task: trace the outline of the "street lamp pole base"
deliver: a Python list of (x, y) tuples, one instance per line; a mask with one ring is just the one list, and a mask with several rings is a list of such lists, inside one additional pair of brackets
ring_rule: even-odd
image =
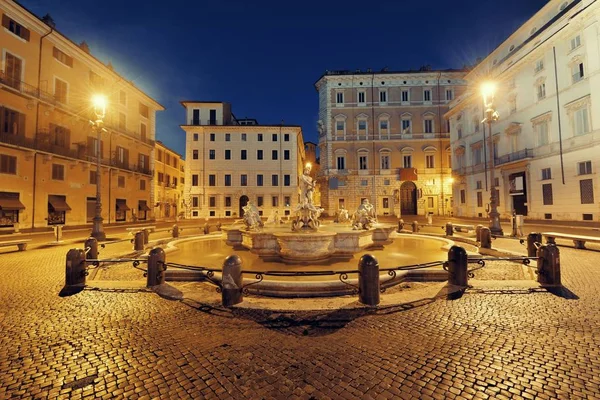
[(93, 222), (93, 226), (91, 236), (95, 238), (99, 241), (103, 241), (106, 240), (106, 235), (104, 231), (102, 221), (103, 223), (103, 218), (99, 217), (94, 217)]
[(499, 213), (496, 211), (492, 211), (489, 213), (490, 223), (489, 228), (492, 235), (497, 236), (503, 236), (504, 234), (502, 228), (500, 224)]

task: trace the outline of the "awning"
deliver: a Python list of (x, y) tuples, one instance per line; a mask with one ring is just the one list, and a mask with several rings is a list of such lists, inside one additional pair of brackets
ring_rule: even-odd
[(66, 203), (66, 199), (61, 196), (57, 196), (49, 195), (48, 197), (48, 201), (53, 210), (57, 212), (70, 211), (71, 207)]
[(144, 202), (145, 203), (140, 203), (139, 206), (139, 211), (151, 211), (151, 210), (148, 205)]
[(22, 204), (18, 198), (0, 198), (0, 209), (8, 211), (19, 210), (25, 209), (25, 206)]
[(130, 209), (129, 205), (128, 207), (125, 201), (118, 201), (116, 205), (117, 211), (129, 211)]

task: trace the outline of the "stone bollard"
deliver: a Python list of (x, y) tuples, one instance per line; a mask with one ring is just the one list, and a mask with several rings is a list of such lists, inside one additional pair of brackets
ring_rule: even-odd
[(204, 234), (209, 234), (210, 230), (210, 227), (208, 223), (205, 223), (203, 227)]
[(417, 221), (413, 221), (412, 226), (412, 232), (414, 233), (418, 233), (419, 229), (419, 225)]
[(229, 307), (241, 303), (243, 300), (243, 288), (242, 265), (242, 261), (240, 257), (236, 255), (231, 255), (226, 258), (223, 265), (222, 276), (222, 286), (221, 290), (222, 296), (222, 306)]
[(86, 259), (90, 259), (97, 260), (99, 255), (98, 247), (98, 243), (97, 239), (93, 237), (89, 237), (84, 243), (84, 247), (87, 251), (86, 255)]
[(482, 227), (480, 230), (480, 247), (483, 248), (490, 249), (492, 248), (491, 241), (491, 232), (489, 228), (487, 227)]
[(178, 238), (180, 233), (180, 229), (179, 229), (177, 224), (174, 224), (172, 228), (172, 237), (174, 238)]
[(148, 244), (149, 242), (149, 238), (150, 230), (148, 229), (144, 229), (143, 231), (142, 229), (143, 235), (143, 240), (144, 245)]
[(221, 229), (222, 225), (220, 221), (218, 223), (217, 221), (216, 227), (217, 231), (221, 231)]
[(451, 222), (447, 222), (445, 226), (445, 232), (446, 236), (453, 236), (453, 224)]
[(448, 283), (452, 285), (464, 287), (468, 286), (468, 274), (467, 270), (468, 266), (468, 258), (466, 250), (459, 246), (453, 245), (448, 252), (448, 268), (449, 276)]
[(86, 258), (85, 253), (83, 249), (70, 249), (66, 256), (66, 267), (65, 286), (85, 286), (86, 282), (87, 268)]
[(484, 226), (480, 224), (478, 225), (477, 225), (475, 230), (476, 234), (476, 240), (477, 242), (481, 242), (481, 230)]
[(538, 277), (537, 281), (543, 286), (561, 286), (560, 259), (559, 249), (556, 245), (549, 244), (538, 247), (536, 254), (538, 258), (537, 265), (537, 273)]
[(163, 249), (159, 247), (151, 250), (148, 257), (147, 278), (147, 287), (150, 287), (158, 285), (163, 284), (165, 280), (165, 276), (164, 272), (166, 269), (166, 264), (165, 266), (166, 258), (165, 253)]
[(380, 292), (379, 269), (379, 265), (377, 259), (373, 256), (369, 254), (364, 254), (359, 261), (359, 301), (364, 304), (370, 306), (377, 306), (380, 302)]
[(404, 223), (403, 219), (399, 219), (398, 222), (398, 227), (397, 232), (400, 233), (404, 228)]
[(541, 244), (542, 242), (542, 234), (540, 233), (533, 233), (533, 232), (528, 234), (527, 241), (527, 253), (528, 257), (536, 257), (537, 255), (537, 250), (536, 243)]
[(143, 251), (144, 249), (144, 235), (143, 231), (139, 231), (135, 233), (135, 236), (133, 241), (134, 245), (134, 250), (137, 251)]

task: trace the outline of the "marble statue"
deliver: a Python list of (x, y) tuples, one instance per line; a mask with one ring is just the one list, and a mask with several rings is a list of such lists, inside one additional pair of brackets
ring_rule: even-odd
[(335, 219), (334, 222), (341, 223), (345, 223), (351, 220), (347, 209), (342, 205), (340, 209), (338, 211)]
[(300, 188), (300, 202), (294, 211), (296, 215), (292, 224), (292, 229), (294, 232), (303, 228), (308, 228), (313, 230), (317, 230), (320, 224), (318, 219), (324, 209), (316, 207), (313, 203), (313, 196), (315, 187), (315, 183), (313, 179), (310, 175), (311, 167), (310, 163), (307, 163), (304, 170), (303, 174), (300, 179), (299, 190)]
[(364, 199), (360, 205), (357, 210), (353, 215), (352, 224), (354, 230), (364, 229), (367, 230), (371, 228), (377, 221), (375, 213), (374, 206), (367, 200), (369, 199)]
[(281, 219), (279, 215), (278, 210), (273, 210), (267, 220), (265, 224), (270, 225), (277, 225), (281, 223), (282, 223)]
[(246, 226), (247, 230), (257, 230), (264, 225), (263, 224), (257, 207), (250, 201), (243, 207), (244, 213), (243, 217), (243, 221)]

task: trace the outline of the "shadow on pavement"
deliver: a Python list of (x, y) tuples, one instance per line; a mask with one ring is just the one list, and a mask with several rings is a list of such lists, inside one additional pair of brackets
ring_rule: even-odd
[(85, 285), (68, 285), (63, 287), (59, 293), (59, 297), (68, 297), (79, 293), (85, 289)]
[(549, 287), (545, 288), (547, 291), (558, 297), (559, 297), (570, 300), (578, 300), (579, 298), (578, 296), (567, 288), (563, 286), (559, 286), (561, 287)]

